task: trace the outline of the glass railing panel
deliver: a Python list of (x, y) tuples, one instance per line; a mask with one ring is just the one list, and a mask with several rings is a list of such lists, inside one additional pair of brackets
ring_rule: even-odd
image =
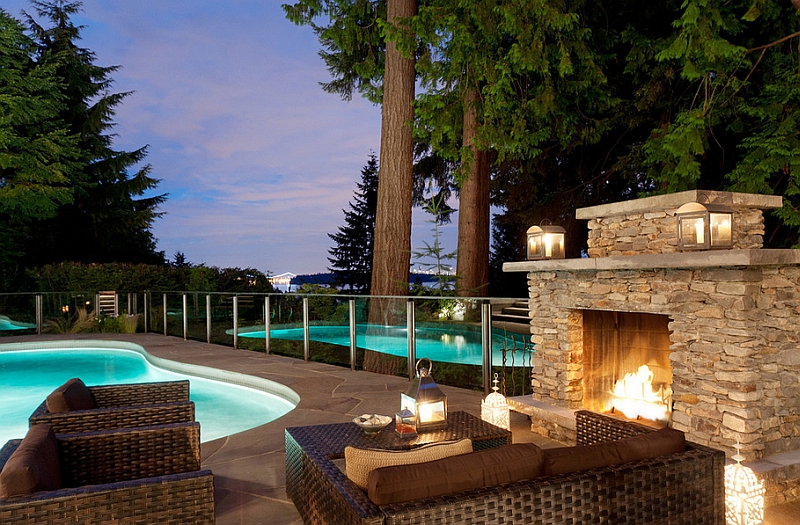
[(309, 334), (309, 355), (311, 360), (341, 366), (350, 366), (349, 302), (347, 296), (315, 293), (305, 296), (308, 306)]
[[(480, 301), (465, 298), (447, 297), (415, 297), (416, 349), (415, 353), (417, 360), (428, 358), (432, 364), (431, 375), (437, 383), (478, 390), (482, 390), (482, 361)], [(419, 366), (424, 367), (428, 363), (422, 362)]]
[(205, 315), (210, 315), (211, 323), (210, 343), (228, 346), (233, 346), (233, 294), (221, 293), (201, 293), (202, 300), (204, 305), (208, 306), (209, 313), (204, 315), (203, 340), (207, 340), (208, 336), (208, 320)]
[[(518, 303), (520, 299), (491, 299), (493, 318), (493, 356), (492, 377), (497, 374), (499, 381), (500, 392), (508, 397), (527, 395), (531, 394), (531, 383), (532, 361), (534, 346), (531, 342), (530, 324), (523, 318), (509, 322), (509, 317), (503, 314), (503, 310), (514, 303)], [(514, 315), (525, 316), (526, 312), (515, 312)]]
[[(270, 353), (292, 357), (304, 360), (303, 314), (302, 297), (296, 294), (270, 294), (270, 332), (269, 349)], [(257, 338), (260, 344), (265, 345), (264, 334), (252, 335)], [(240, 332), (240, 346), (244, 340), (247, 335)]]
[(35, 295), (31, 294), (0, 294), (0, 337), (16, 335), (31, 334), (36, 332), (36, 316)]

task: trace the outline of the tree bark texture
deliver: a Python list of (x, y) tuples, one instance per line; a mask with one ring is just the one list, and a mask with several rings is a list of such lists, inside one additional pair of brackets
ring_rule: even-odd
[(472, 151), (472, 158), (466, 178), (461, 182), (459, 197), (459, 211), (457, 253), (457, 277), (456, 286), (457, 294), (463, 296), (487, 296), (489, 276), (490, 184), (490, 168), (488, 152), (478, 149), (476, 141), (478, 124), (477, 105), (479, 98), (478, 89), (472, 88), (466, 96), (463, 129), (463, 145)]
[[(379, 178), (374, 241), (373, 272), (370, 294), (380, 296), (406, 296), (408, 291), (411, 251), (411, 216), (413, 193), (413, 140), (411, 127), (414, 115), (413, 104), (415, 93), (415, 65), (413, 59), (403, 57), (397, 49), (395, 43), (391, 41), (387, 43), (383, 91)], [(395, 373), (398, 358), (367, 351), (363, 368), (370, 371), (382, 373)], [(387, 0), (387, 20), (392, 24), (397, 17), (410, 17), (416, 15), (416, 0)], [(383, 311), (382, 301), (373, 300), (370, 309), (370, 322), (386, 323), (388, 311)]]

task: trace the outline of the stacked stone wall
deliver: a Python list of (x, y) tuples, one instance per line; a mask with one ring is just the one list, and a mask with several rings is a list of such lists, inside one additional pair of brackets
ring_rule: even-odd
[(798, 327), (800, 323), (800, 269), (796, 266), (778, 267), (692, 269), (574, 270), (529, 272), (532, 340), (536, 347), (532, 385), (535, 399), (568, 409), (581, 409), (583, 400), (582, 337), (582, 309), (661, 314), (669, 316), (674, 399), (672, 425), (688, 434), (690, 440), (733, 453), (737, 439), (741, 442), (743, 455), (749, 460), (800, 448), (800, 356)]
[[(649, 213), (635, 213), (596, 218), (588, 221), (588, 257), (626, 256), (644, 254), (671, 253), (678, 252), (677, 221), (674, 209)], [(760, 209), (741, 208), (734, 209), (733, 222), (733, 249), (757, 249), (763, 247), (764, 223), (763, 214)]]

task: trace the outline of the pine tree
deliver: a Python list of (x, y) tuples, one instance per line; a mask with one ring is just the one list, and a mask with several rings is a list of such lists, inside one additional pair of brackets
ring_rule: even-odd
[(28, 250), (28, 263), (32, 265), (68, 260), (82, 262), (164, 263), (164, 255), (155, 251), (155, 242), (150, 227), (159, 214), (156, 209), (165, 199), (165, 195), (143, 196), (155, 188), (159, 181), (150, 176), (150, 166), (146, 165), (131, 175), (128, 171), (146, 157), (146, 147), (133, 151), (118, 151), (112, 148), (113, 134), (109, 133), (116, 108), (131, 92), (109, 93), (113, 80), (109, 77), (119, 66), (103, 67), (95, 64), (96, 57), (92, 51), (76, 46), (82, 27), (73, 24), (70, 18), (81, 11), (81, 3), (64, 0), (32, 0), (31, 3), (39, 17), (50, 22), (51, 27), (45, 28), (29, 15), (25, 15), (33, 37), (39, 47), (34, 59), (43, 64), (56, 63), (56, 74), (62, 81), (63, 109), (58, 117), (68, 126), (69, 132), (78, 136), (78, 147), (81, 153), (77, 169), (72, 172), (70, 181), (74, 197), (72, 202), (61, 206), (56, 217), (38, 224), (31, 236), (32, 241)]
[(353, 201), (349, 203), (351, 210), (343, 210), (345, 217), (345, 225), (339, 227), (339, 232), (327, 235), (337, 244), (328, 251), (331, 255), (328, 259), (331, 264), (328, 270), (333, 273), (335, 284), (337, 288), (355, 293), (369, 294), (372, 275), (372, 266), (375, 217), (377, 205), (378, 163), (375, 153), (371, 153), (367, 164), (361, 171), (362, 180), (358, 185)]

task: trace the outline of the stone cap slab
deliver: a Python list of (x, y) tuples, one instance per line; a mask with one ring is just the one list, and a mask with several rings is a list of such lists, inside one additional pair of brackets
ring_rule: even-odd
[(503, 272), (532, 272), (565, 270), (572, 271), (661, 269), (676, 269), (752, 266), (800, 265), (800, 250), (790, 249), (749, 249), (747, 250), (714, 250), (698, 252), (688, 252), (588, 258), (509, 262), (503, 264)]
[(701, 190), (690, 190), (682, 192), (655, 196), (577, 209), (575, 217), (579, 220), (585, 220), (622, 215), (658, 212), (677, 209), (684, 204), (691, 202), (698, 202), (722, 204), (735, 208), (776, 209), (782, 206), (782, 196)]

